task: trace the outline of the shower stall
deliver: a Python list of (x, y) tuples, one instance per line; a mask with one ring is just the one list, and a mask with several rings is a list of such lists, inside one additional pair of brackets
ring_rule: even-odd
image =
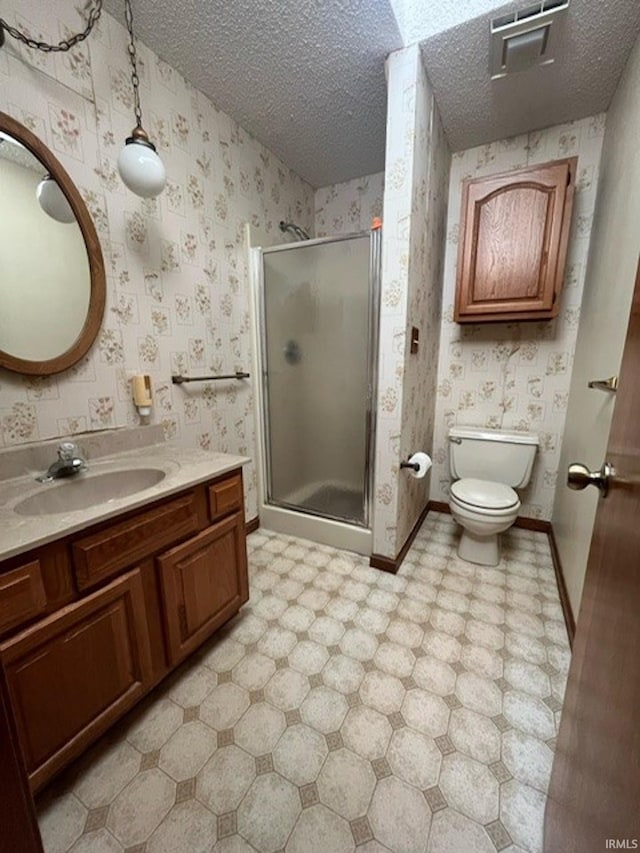
[(380, 268), (380, 230), (254, 250), (257, 375), (261, 377), (257, 397), (260, 456), (258, 471), (261, 524), (276, 530), (366, 554), (371, 554), (371, 506), (375, 436), (375, 392), (377, 380), (377, 345)]

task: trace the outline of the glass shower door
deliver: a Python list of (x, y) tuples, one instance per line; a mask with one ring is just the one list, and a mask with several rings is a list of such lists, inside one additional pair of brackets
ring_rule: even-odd
[(270, 503), (364, 526), (368, 524), (367, 490), (370, 431), (369, 391), (372, 359), (370, 336), (372, 304), (370, 282), (370, 238), (369, 234), (334, 240), (297, 244), (263, 251), (263, 345), (268, 495)]

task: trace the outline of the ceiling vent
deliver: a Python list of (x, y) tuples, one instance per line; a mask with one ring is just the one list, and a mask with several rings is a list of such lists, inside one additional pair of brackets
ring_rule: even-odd
[(555, 61), (555, 46), (571, 0), (543, 0), (514, 13), (498, 17), (491, 22), (491, 49), (490, 68), (491, 78), (495, 79), (536, 66), (551, 64)]

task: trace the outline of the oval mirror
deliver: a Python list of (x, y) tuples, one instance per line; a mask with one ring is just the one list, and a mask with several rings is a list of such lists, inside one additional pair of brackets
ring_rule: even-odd
[(17, 372), (35, 375), (48, 375), (64, 371), (79, 361), (91, 346), (99, 330), (104, 312), (106, 286), (103, 257), (95, 228), (83, 200), (68, 174), (44, 143), (28, 129), (6, 114), (0, 112), (0, 294), (0, 366)]

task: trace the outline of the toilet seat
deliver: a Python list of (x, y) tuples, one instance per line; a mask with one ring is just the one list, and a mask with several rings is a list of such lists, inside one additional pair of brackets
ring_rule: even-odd
[(500, 555), (499, 534), (510, 528), (516, 520), (521, 506), (520, 500), (516, 492), (510, 487), (499, 483), (471, 478), (463, 478), (452, 484), (450, 491), (450, 507), (453, 517), (463, 528), (457, 551), (458, 555), (464, 560), (484, 566), (495, 566), (499, 564)]
[(510, 486), (500, 483), (472, 478), (463, 478), (452, 483), (450, 491), (452, 499), (461, 506), (494, 515), (509, 514), (521, 504), (517, 494)]

